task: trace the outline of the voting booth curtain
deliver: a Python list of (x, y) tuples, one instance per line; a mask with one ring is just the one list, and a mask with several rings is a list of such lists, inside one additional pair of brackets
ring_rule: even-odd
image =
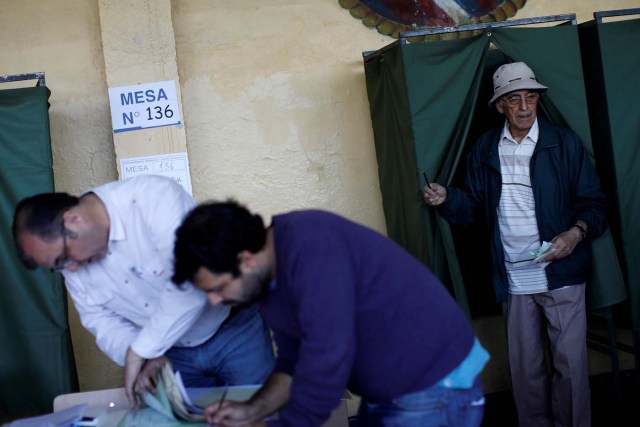
[[(508, 62), (524, 61), (532, 68), (541, 82), (551, 89), (541, 98), (539, 112), (555, 123), (572, 128), (581, 137), (588, 152), (592, 155), (591, 137), (583, 79), (577, 27), (569, 25), (541, 28), (488, 28), (476, 36), (454, 40), (400, 44), (365, 57), (365, 70), (385, 217), (389, 236), (428, 265), (451, 291), (463, 309), (471, 316), (498, 313), (490, 278), (487, 231), (481, 224), (463, 227), (451, 226), (438, 214), (438, 210), (426, 206), (421, 197), (426, 178), (445, 185), (461, 185), (465, 174), (466, 155), (481, 133), (503, 123), (504, 119), (487, 105), (492, 93), (492, 74), (499, 65)], [(602, 310), (625, 299), (626, 293), (611, 234), (608, 230), (604, 235), (592, 242), (594, 265), (587, 292), (589, 308), (593, 311)]]
[(48, 107), (49, 90), (43, 86), (28, 88), (0, 90), (0, 156), (3, 160), (0, 176), (1, 253), (0, 264), (2, 273), (0, 282), (0, 415), (36, 414), (51, 411), (54, 397), (59, 394), (77, 391), (78, 386), (67, 316), (67, 298), (60, 274), (41, 269), (30, 271), (23, 267), (16, 254), (12, 238), (11, 225), (15, 205), (24, 197), (43, 192), (53, 191), (52, 160), (50, 146)]
[(588, 94), (590, 117), (594, 139), (594, 149), (598, 158), (598, 165), (609, 204), (612, 220), (612, 230), (628, 288), (631, 324), (634, 330), (640, 330), (640, 188), (640, 162), (640, 109), (637, 104), (640, 99), (640, 82), (638, 78), (640, 67), (640, 51), (637, 46), (640, 41), (640, 18), (625, 21), (604, 23), (596, 21), (590, 21), (579, 26), (583, 57), (583, 63)]

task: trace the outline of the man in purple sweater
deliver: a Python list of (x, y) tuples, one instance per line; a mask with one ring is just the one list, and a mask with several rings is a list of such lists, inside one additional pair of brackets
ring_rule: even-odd
[[(190, 281), (207, 293), (210, 304), (240, 305), (258, 301), (263, 315), (273, 332), (277, 347), (277, 361), (273, 372), (261, 389), (247, 402), (217, 402), (206, 408), (208, 423), (226, 426), (280, 426), (301, 427), (321, 425), (339, 403), (345, 388), (362, 397), (358, 420), (360, 426), (424, 426), (428, 425), (479, 426), (484, 412), (484, 401), (479, 375), (489, 356), (475, 338), (470, 324), (450, 294), (425, 266), (396, 244), (378, 233), (334, 214), (317, 210), (297, 211), (275, 216), (270, 227), (265, 229), (262, 219), (233, 201), (200, 205), (189, 214), (176, 232), (174, 284)], [(277, 410), (278, 419), (261, 421)]]

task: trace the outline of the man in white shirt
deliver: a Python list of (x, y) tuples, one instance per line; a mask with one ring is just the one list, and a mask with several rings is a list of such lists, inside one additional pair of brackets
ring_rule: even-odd
[(189, 387), (203, 387), (227, 384), (249, 384), (262, 383), (271, 371), (274, 361), (270, 335), (254, 305), (232, 310), (228, 306), (212, 307), (208, 305), (206, 295), (191, 285), (179, 290), (171, 283), (175, 231), (183, 218), (195, 205), (193, 198), (171, 179), (149, 174), (125, 180), (109, 183), (90, 190), (78, 198), (64, 193), (46, 193), (23, 199), (15, 209), (13, 235), (21, 259), (28, 268), (42, 267), (62, 271), (67, 288), (79, 313), (83, 326), (93, 333), (100, 349), (118, 364), (125, 367), (125, 389), (132, 404), (138, 405), (134, 392), (152, 388), (154, 368), (168, 358)]

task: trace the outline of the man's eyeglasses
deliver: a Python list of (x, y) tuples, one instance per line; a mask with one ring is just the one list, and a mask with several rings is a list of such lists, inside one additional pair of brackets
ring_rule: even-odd
[(72, 265), (75, 261), (68, 257), (67, 242), (66, 238), (67, 236), (67, 231), (64, 225), (64, 220), (61, 224), (61, 233), (63, 241), (63, 251), (61, 255), (56, 259), (55, 264), (51, 269), (53, 271), (60, 271)]
[(503, 97), (502, 99), (510, 105), (508, 106), (515, 107), (521, 105), (523, 100), (527, 105), (531, 105), (537, 102), (539, 98), (539, 94), (535, 92), (527, 93), (523, 98), (523, 96), (514, 94)]

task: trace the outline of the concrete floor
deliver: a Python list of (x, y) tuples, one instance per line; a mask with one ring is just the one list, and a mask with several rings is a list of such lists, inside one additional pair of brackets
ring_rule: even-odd
[[(633, 354), (618, 349), (617, 355), (619, 366), (618, 377), (612, 371), (612, 354), (595, 350), (590, 345), (588, 353), (589, 370), (591, 390), (592, 427), (606, 426), (619, 427), (640, 426), (640, 370), (636, 370), (636, 362)], [(517, 426), (515, 409), (510, 389), (506, 358), (506, 348), (502, 316), (486, 316), (473, 321), (474, 327), (480, 340), (490, 353), (492, 358), (483, 371), (483, 380), (487, 401), (483, 427), (506, 426)], [(608, 338), (606, 321), (600, 318), (589, 316), (589, 333), (603, 338), (605, 342)], [(633, 338), (631, 330), (618, 326), (615, 330), (617, 343), (629, 348), (633, 346)]]
[[(640, 376), (636, 376), (634, 355), (618, 350), (619, 371), (619, 384), (616, 389), (615, 377), (612, 373), (612, 356), (589, 348), (589, 373), (591, 381), (593, 426), (640, 426)], [(501, 315), (490, 315), (473, 319), (473, 327), (482, 345), (489, 351), (491, 358), (481, 375), (487, 400), (484, 427), (505, 426), (516, 426), (516, 420), (510, 388), (506, 354), (506, 344), (503, 321)], [(589, 317), (589, 331), (607, 339), (607, 323), (597, 318)], [(616, 341), (629, 347), (633, 346), (631, 330), (618, 327), (616, 331)], [(356, 395), (346, 401), (349, 418), (354, 424), (360, 400)], [(633, 423), (627, 425), (621, 415), (632, 414), (635, 418)]]
[[(489, 351), (491, 358), (483, 372), (482, 377), (485, 393), (493, 393), (510, 389), (506, 355), (506, 344), (503, 321), (500, 315), (477, 318), (473, 320), (474, 329), (482, 345)], [(589, 363), (589, 376), (608, 373), (612, 372), (612, 360), (610, 355), (599, 352), (590, 348), (588, 353)], [(589, 317), (589, 331), (605, 339), (607, 338), (607, 323), (597, 318)], [(618, 350), (619, 367), (620, 371), (635, 369), (635, 360), (633, 354)], [(616, 330), (616, 341), (629, 347), (633, 346), (631, 330), (619, 327)]]

